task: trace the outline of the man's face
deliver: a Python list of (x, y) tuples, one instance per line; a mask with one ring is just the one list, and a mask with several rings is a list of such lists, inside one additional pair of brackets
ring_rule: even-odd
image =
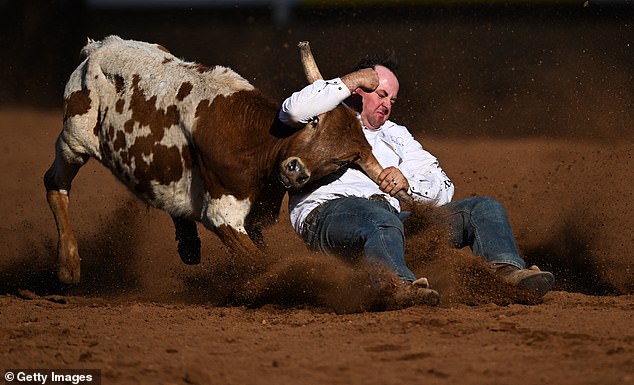
[(399, 89), (399, 83), (397, 78), (390, 70), (378, 64), (375, 68), (379, 78), (379, 84), (375, 91), (368, 93), (358, 89), (356, 91), (362, 98), (363, 106), (361, 114), (361, 120), (364, 126), (374, 130), (379, 128), (389, 117), (391, 113), (393, 104), (395, 103)]

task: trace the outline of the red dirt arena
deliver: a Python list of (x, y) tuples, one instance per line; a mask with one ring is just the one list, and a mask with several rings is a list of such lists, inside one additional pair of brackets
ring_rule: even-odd
[[(634, 100), (632, 8), (589, 4), (558, 6), (480, 6), (326, 7), (296, 7), (289, 16), (272, 18), (268, 9), (138, 10), (97, 9), (37, 2), (43, 9), (12, 1), (0, 2), (6, 33), (0, 41), (3, 51), (14, 54), (1, 62), (0, 114), (2, 187), (0, 237), (0, 368), (100, 369), (103, 384), (555, 384), (634, 384), (634, 272), (632, 265), (634, 190)], [(177, 255), (172, 222), (166, 213), (144, 206), (94, 159), (81, 170), (73, 184), (70, 212), (82, 257), (82, 283), (69, 288), (55, 282), (56, 233), (41, 177), (53, 158), (54, 142), (61, 128), (63, 81), (78, 63), (78, 53), (87, 36), (99, 39), (110, 34), (160, 43), (178, 56), (205, 64), (224, 64), (233, 68), (278, 102), (304, 84), (295, 43), (308, 39), (325, 78), (343, 74), (361, 54), (377, 46), (395, 49), (401, 61), (401, 93), (392, 119), (406, 124), (429, 151), (436, 155), (456, 186), (456, 199), (480, 194), (497, 198), (507, 207), (518, 244), (528, 263), (554, 272), (557, 287), (541, 300), (498, 283), (468, 250), (453, 250), (445, 246), (443, 230), (433, 224), (408, 238), (407, 257), (417, 273), (426, 275), (442, 297), (441, 306), (369, 312), (376, 295), (366, 284), (368, 268), (346, 264), (334, 257), (310, 253), (291, 229), (285, 202), (277, 224), (266, 230), (267, 259), (255, 266), (230, 257), (216, 236), (200, 227), (203, 261), (197, 266), (184, 266)], [(66, 18), (81, 16), (83, 23), (69, 28)]]

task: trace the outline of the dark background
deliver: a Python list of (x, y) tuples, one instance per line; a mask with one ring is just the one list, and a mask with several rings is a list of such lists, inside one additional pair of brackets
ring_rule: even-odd
[(394, 119), (409, 126), (411, 131), (442, 136), (534, 137), (541, 136), (602, 140), (632, 137), (632, 114), (634, 103), (634, 6), (632, 2), (558, 2), (472, 4), (464, 2), (448, 5), (407, 3), (384, 5), (372, 2), (366, 5), (335, 2), (288, 6), (286, 17), (273, 6), (226, 5), (217, 7), (99, 8), (82, 1), (0, 0), (0, 85), (0, 106), (61, 107), (64, 82), (79, 62), (79, 52), (88, 37), (98, 40), (113, 33), (124, 38), (160, 43), (180, 58), (208, 65), (220, 64), (232, 67), (277, 102), (305, 84), (298, 56), (297, 42), (308, 39), (325, 78), (343, 75), (363, 54), (388, 48), (396, 51), (400, 61), (401, 90)]

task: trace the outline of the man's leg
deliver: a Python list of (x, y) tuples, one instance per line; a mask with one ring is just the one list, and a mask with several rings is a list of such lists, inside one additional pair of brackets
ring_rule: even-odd
[(449, 212), (449, 222), (452, 232), (452, 241), (454, 246), (459, 248), (470, 246), (474, 255), (481, 257), (491, 265), (499, 276), (509, 282), (536, 292), (542, 295), (551, 289), (554, 282), (553, 274), (533, 269), (525, 269), (525, 261), (520, 257), (505, 209), (498, 201), (485, 197), (474, 197), (450, 203), (445, 206)]
[(394, 293), (391, 303), (387, 304), (387, 308), (400, 308), (418, 305), (438, 305), (441, 299), (437, 291), (428, 288), (427, 278), (417, 278), (406, 265), (404, 257), (405, 240), (403, 224), (399, 218), (398, 213), (389, 203), (356, 197), (346, 197), (324, 203), (314, 215), (310, 215), (305, 221), (303, 237), (308, 246), (317, 251), (336, 254), (349, 261), (359, 255), (364, 255), (367, 261), (381, 264), (394, 272), (402, 282), (402, 286), (398, 287)]
[(305, 240), (312, 249), (327, 253), (337, 254), (349, 260), (359, 255), (364, 255), (368, 261), (381, 264), (394, 271), (402, 281), (413, 281), (417, 278), (406, 265), (404, 255), (405, 241), (403, 224), (398, 217), (398, 212), (386, 202), (379, 202), (357, 197), (347, 197), (330, 201), (323, 204), (313, 218), (307, 218)]

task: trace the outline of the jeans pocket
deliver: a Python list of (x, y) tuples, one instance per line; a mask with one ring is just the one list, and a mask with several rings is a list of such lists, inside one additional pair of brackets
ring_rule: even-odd
[(316, 234), (317, 222), (319, 211), (319, 206), (310, 212), (306, 218), (303, 223), (301, 236), (303, 240), (310, 248), (315, 249), (314, 245)]

